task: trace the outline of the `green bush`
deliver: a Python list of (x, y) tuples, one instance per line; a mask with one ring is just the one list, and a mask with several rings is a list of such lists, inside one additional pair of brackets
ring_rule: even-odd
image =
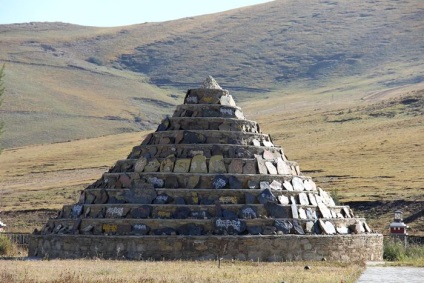
[(0, 234), (0, 255), (9, 255), (13, 250), (13, 243), (4, 235)]
[(424, 259), (424, 246), (416, 244), (407, 244), (405, 248), (403, 241), (391, 239), (385, 239), (384, 241), (383, 256), (384, 260), (391, 261), (402, 261), (409, 260)]

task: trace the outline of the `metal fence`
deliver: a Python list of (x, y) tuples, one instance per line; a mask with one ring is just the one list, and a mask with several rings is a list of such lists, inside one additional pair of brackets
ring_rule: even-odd
[(1, 234), (5, 236), (18, 246), (27, 247), (29, 242), (30, 233), (10, 233), (6, 232)]

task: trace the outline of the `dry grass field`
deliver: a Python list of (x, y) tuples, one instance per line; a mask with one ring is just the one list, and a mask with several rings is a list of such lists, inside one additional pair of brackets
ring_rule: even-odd
[[(53, 260), (51, 261), (0, 261), (0, 282), (16, 283), (21, 282), (81, 283), (102, 282), (110, 283), (131, 282), (147, 282), (151, 283), (158, 282), (212, 282), (216, 283), (223, 282), (281, 282), (326, 283), (355, 282), (365, 267), (360, 263), (301, 262), (293, 263), (289, 262), (279, 263), (245, 262), (234, 262), (222, 261), (219, 268), (218, 261), (186, 262), (177, 261), (167, 262), (149, 262), (90, 260)], [(304, 265), (309, 265), (312, 269), (304, 270)]]

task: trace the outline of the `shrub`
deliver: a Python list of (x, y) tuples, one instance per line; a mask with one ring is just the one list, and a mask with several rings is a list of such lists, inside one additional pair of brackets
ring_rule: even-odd
[(90, 63), (92, 63), (99, 66), (102, 66), (103, 64), (102, 60), (96, 57), (89, 57), (86, 61)]
[(0, 255), (8, 255), (12, 253), (13, 249), (13, 243), (4, 235), (0, 234)]
[(424, 246), (417, 244), (407, 244), (405, 248), (403, 241), (391, 239), (385, 239), (384, 242), (383, 254), (383, 258), (388, 261), (396, 261), (415, 260), (424, 258)]

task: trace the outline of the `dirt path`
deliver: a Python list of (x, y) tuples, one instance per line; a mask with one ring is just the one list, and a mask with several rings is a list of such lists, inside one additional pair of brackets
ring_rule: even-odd
[(424, 267), (388, 267), (372, 266), (368, 266), (357, 282), (358, 283), (376, 283), (380, 282), (389, 283), (422, 283), (424, 280)]

